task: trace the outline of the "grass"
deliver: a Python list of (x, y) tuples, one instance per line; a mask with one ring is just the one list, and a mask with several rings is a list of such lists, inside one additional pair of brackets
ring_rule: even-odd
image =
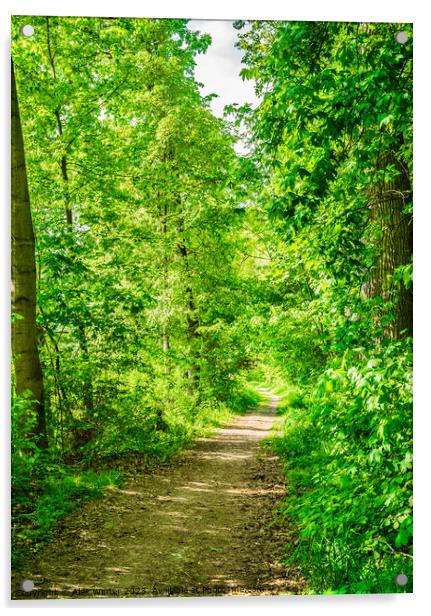
[(66, 468), (60, 465), (52, 465), (49, 471), (45, 473), (45, 478), (40, 481), (36, 490), (31, 493), (18, 493), (13, 495), (12, 526), (12, 565), (17, 566), (43, 543), (50, 540), (56, 527), (63, 516), (79, 507), (90, 498), (101, 498), (107, 490), (121, 485), (122, 477), (120, 472), (113, 470), (102, 470), (97, 472), (90, 469)]

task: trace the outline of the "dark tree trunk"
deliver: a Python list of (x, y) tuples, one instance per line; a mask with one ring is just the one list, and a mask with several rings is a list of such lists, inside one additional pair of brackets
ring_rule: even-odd
[(410, 264), (412, 260), (413, 244), (413, 233), (412, 218), (410, 214), (404, 212), (406, 205), (411, 201), (412, 195), (411, 183), (406, 169), (393, 155), (386, 155), (379, 158), (377, 169), (384, 170), (390, 165), (395, 166), (399, 173), (395, 178), (380, 182), (375, 188), (371, 205), (372, 217), (378, 229), (378, 244), (376, 261), (370, 287), (370, 293), (372, 297), (380, 296), (386, 301), (390, 300), (394, 301), (393, 313), (395, 318), (385, 327), (385, 334), (392, 339), (398, 339), (405, 336), (411, 336), (413, 328), (413, 303), (412, 288), (406, 288), (402, 281), (396, 289), (392, 279), (394, 272), (399, 266)]
[[(190, 281), (190, 271), (188, 259), (188, 251), (184, 239), (182, 242), (177, 244), (178, 249), (184, 261), (186, 273), (189, 280), (189, 283), (186, 288), (187, 305), (188, 309), (187, 318), (187, 328), (189, 341), (193, 344), (192, 342), (200, 339), (201, 335), (198, 329), (200, 325), (192, 287)], [(187, 372), (191, 388), (198, 390), (200, 378), (200, 366), (198, 361), (195, 361), (194, 365), (189, 368)]]
[(35, 243), (31, 212), (27, 178), (22, 130), (19, 111), (13, 63), (12, 64), (11, 102), (11, 182), (12, 226), (11, 230), (12, 240), (12, 309), (15, 316), (12, 326), (12, 348), (17, 396), (30, 390), (37, 416), (36, 432), (39, 437), (39, 445), (46, 448), (46, 425), (43, 390), (43, 377), (37, 342), (36, 305), (36, 280)]

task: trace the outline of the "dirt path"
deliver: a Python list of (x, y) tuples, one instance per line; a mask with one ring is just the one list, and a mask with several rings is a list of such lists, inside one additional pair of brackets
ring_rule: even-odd
[[(268, 396), (268, 404), (236, 418), (229, 426), (218, 430), (209, 438), (199, 438), (170, 465), (135, 477), (124, 488), (112, 490), (104, 499), (87, 502), (82, 509), (69, 515), (53, 542), (42, 551), (35, 562), (29, 562), (20, 579), (32, 580), (40, 597), (89, 597), (126, 596), (258, 594), (299, 593), (303, 583), (297, 571), (288, 571), (280, 562), (284, 554), (284, 547), (289, 540), (287, 528), (269, 524), (273, 519), (272, 509), (282, 500), (285, 489), (281, 466), (268, 447), (260, 443), (275, 423), (276, 398)], [(26, 598), (32, 598), (33, 592), (24, 594)]]

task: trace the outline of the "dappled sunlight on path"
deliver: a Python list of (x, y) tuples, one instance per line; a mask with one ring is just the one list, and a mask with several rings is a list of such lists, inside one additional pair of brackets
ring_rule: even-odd
[(285, 525), (272, 524), (273, 510), (282, 499), (285, 492), (284, 480), (280, 464), (267, 445), (260, 442), (269, 435), (276, 421), (276, 398), (268, 396), (268, 404), (236, 418), (229, 426), (216, 430), (212, 437), (199, 438), (169, 465), (137, 476), (121, 489), (113, 489), (104, 500), (87, 502), (82, 510), (67, 516), (55, 540), (40, 553), (38, 559), (28, 565), (22, 574), (50, 596), (137, 596), (221, 594), (273, 594), (300, 591), (302, 582), (297, 570), (288, 571), (282, 563), (285, 544), (290, 540)]

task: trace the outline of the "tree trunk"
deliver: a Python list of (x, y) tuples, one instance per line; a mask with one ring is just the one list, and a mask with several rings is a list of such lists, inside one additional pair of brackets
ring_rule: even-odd
[(37, 343), (36, 304), (36, 278), (35, 245), (27, 178), (23, 139), (18, 103), (13, 63), (12, 64), (11, 103), (11, 154), (12, 252), (12, 309), (15, 316), (12, 326), (12, 349), (17, 395), (21, 396), (25, 391), (30, 391), (37, 417), (37, 424), (35, 432), (39, 437), (39, 445), (46, 448), (46, 425), (43, 390), (43, 378)]
[[(188, 337), (192, 348), (201, 337), (199, 330), (200, 323), (194, 298), (194, 295), (190, 280), (190, 270), (188, 260), (188, 252), (184, 238), (177, 246), (184, 261), (185, 267), (186, 275), (189, 280), (186, 289), (186, 293), (188, 309), (187, 318), (187, 327)], [(187, 375), (191, 386), (191, 391), (199, 389), (200, 373), (200, 366), (197, 357), (194, 363), (187, 371)]]
[[(163, 349), (164, 353), (168, 353), (170, 349), (170, 339), (169, 332), (168, 323), (163, 323), (162, 328), (162, 341)], [(168, 207), (166, 201), (161, 208), (161, 226), (162, 234), (166, 239), (168, 228), (167, 230)], [(166, 282), (168, 275), (168, 261), (165, 250), (164, 252), (163, 263), (163, 273)], [(167, 374), (169, 371), (169, 366), (167, 361), (166, 363), (166, 368)]]
[(385, 328), (385, 334), (392, 339), (398, 339), (404, 336), (411, 336), (413, 328), (413, 303), (412, 288), (406, 288), (402, 281), (396, 290), (392, 278), (395, 271), (399, 266), (410, 264), (412, 260), (413, 242), (413, 232), (411, 215), (403, 212), (412, 195), (410, 180), (404, 166), (391, 155), (380, 156), (377, 166), (377, 170), (383, 170), (390, 165), (394, 165), (400, 173), (393, 179), (380, 182), (375, 189), (371, 206), (372, 217), (378, 227), (378, 252), (370, 287), (370, 293), (372, 297), (380, 296), (386, 301), (394, 301), (394, 306), (392, 310), (394, 318)]

